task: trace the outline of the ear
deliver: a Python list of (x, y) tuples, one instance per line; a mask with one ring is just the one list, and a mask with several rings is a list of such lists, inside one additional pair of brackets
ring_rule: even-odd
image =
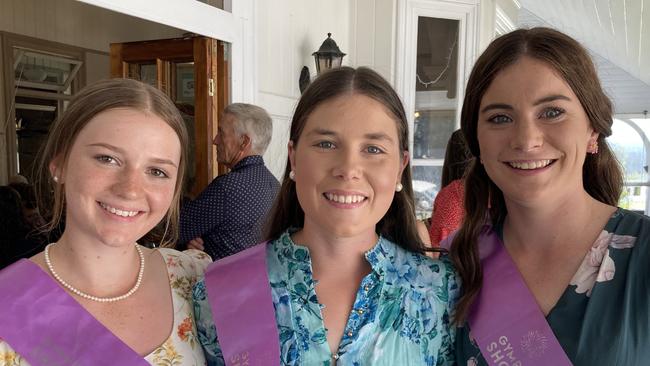
[(296, 167), (295, 160), (295, 149), (294, 142), (290, 140), (288, 143), (288, 156), (290, 164), (291, 170), (294, 170), (295, 172), (295, 165)]
[(59, 184), (63, 184), (64, 182), (64, 172), (62, 164), (63, 158), (60, 156), (58, 156), (53, 159), (50, 162), (48, 166), (49, 172), (50, 170), (51, 178), (56, 181), (55, 182)]
[(402, 158), (400, 162), (400, 167), (399, 172), (396, 183), (400, 183), (402, 180), (403, 171), (409, 163), (410, 159), (409, 152), (404, 150)]
[(594, 130), (591, 131), (589, 142), (596, 142), (599, 136), (599, 133)]
[(242, 140), (242, 148), (245, 149), (251, 147), (252, 143), (252, 142), (251, 138), (247, 135), (246, 134), (242, 134), (241, 138)]

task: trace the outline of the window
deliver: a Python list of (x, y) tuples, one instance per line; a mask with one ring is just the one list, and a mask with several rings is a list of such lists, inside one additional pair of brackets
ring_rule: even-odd
[(619, 203), (620, 207), (641, 213), (648, 214), (650, 209), (650, 196), (647, 191), (650, 186), (650, 177), (648, 173), (648, 154), (650, 151), (650, 147), (647, 136), (650, 131), (650, 119), (622, 117), (614, 118), (614, 123), (612, 127), (612, 134), (607, 140), (623, 169), (624, 177), (624, 188)]

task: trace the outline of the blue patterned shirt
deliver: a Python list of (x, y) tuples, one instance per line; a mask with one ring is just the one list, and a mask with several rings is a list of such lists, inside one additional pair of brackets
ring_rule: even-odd
[(205, 251), (215, 260), (231, 255), (257, 244), (262, 241), (262, 229), (279, 189), (279, 183), (272, 173), (267, 169), (261, 156), (256, 155), (246, 157), (237, 163), (229, 173), (215, 178), (195, 200), (185, 203), (181, 210), (179, 243), (184, 243), (197, 237), (201, 237), (204, 241)]
[[(409, 252), (381, 236), (378, 242), (365, 256), (373, 271), (362, 280), (338, 350), (334, 355), (330, 352), (320, 305), (317, 298), (308, 249), (292, 242), (288, 231), (267, 245), (267, 264), (280, 339), (281, 365), (445, 365), (454, 363), (453, 341), (455, 336), (455, 328), (451, 323), (450, 315), (459, 293), (457, 277), (448, 259), (433, 260), (425, 256)], [(206, 296), (205, 282), (201, 281), (194, 287), (195, 318), (200, 341), (204, 347), (209, 365), (224, 365), (210, 308)]]

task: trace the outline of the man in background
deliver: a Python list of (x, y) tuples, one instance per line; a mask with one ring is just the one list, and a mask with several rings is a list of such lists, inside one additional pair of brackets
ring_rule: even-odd
[(262, 230), (279, 188), (279, 182), (264, 164), (262, 156), (269, 144), (272, 134), (272, 119), (265, 110), (255, 105), (240, 103), (235, 103), (226, 107), (219, 123), (218, 131), (213, 141), (217, 150), (217, 161), (231, 169), (229, 173), (216, 177), (197, 198), (184, 204), (181, 210), (179, 243), (188, 243), (188, 247), (204, 250), (215, 260), (229, 256), (261, 242), (262, 238)]

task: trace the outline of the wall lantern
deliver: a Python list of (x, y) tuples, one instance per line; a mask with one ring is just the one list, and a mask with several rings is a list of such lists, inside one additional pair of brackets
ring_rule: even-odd
[[(317, 74), (341, 66), (343, 58), (346, 54), (341, 51), (334, 40), (331, 37), (331, 33), (328, 33), (328, 37), (323, 42), (318, 50), (312, 54), (315, 59)], [(301, 72), (299, 83), (301, 94), (310, 83), (310, 76), (308, 67), (304, 66)]]

